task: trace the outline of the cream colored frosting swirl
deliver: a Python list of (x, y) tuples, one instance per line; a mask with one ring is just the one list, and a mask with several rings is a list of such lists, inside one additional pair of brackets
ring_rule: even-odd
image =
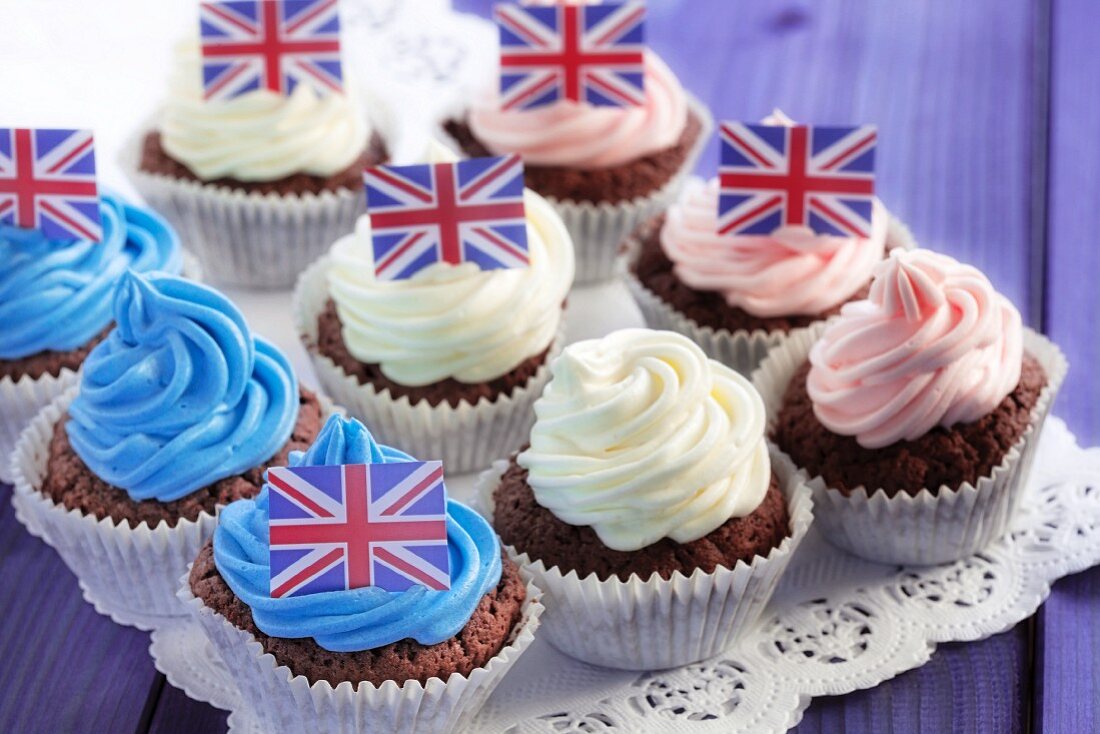
[(688, 117), (687, 97), (679, 81), (663, 61), (653, 53), (647, 51), (645, 66), (646, 105), (626, 108), (599, 107), (565, 101), (530, 110), (501, 110), (498, 94), (487, 94), (475, 101), (469, 115), (469, 125), (475, 136), (491, 151), (497, 154), (518, 153), (528, 164), (586, 169), (597, 169), (617, 166), (674, 146), (682, 136)]
[(811, 350), (807, 389), (819, 421), (834, 433), (854, 436), (863, 447), (874, 448), (920, 437), (937, 425), (946, 426), (974, 421), (991, 412), (1016, 386), (1020, 377), (1023, 350), (1021, 317), (1016, 308), (975, 267), (964, 265), (947, 256), (923, 250), (907, 251), (895, 250), (876, 269), (868, 300), (846, 304)]
[(364, 115), (353, 99), (345, 94), (319, 94), (306, 84), (299, 84), (287, 98), (267, 90), (256, 90), (229, 100), (208, 102), (203, 99), (200, 49), (196, 39), (177, 45), (174, 52), (174, 66), (161, 122), (162, 143), (167, 153), (184, 164), (201, 179), (208, 181), (228, 177), (243, 181), (272, 181), (300, 173), (318, 176), (331, 176), (350, 167), (362, 153), (367, 143), (369, 131)]
[(544, 199), (527, 190), (525, 194), (530, 265), (524, 268), (481, 271), (473, 262), (456, 265), (436, 263), (407, 280), (383, 281), (374, 278), (370, 215), (361, 216), (355, 233), (336, 242), (331, 251), (332, 262), (328, 275), (329, 289), (342, 322), (344, 342), (352, 355), (363, 363), (379, 364), (384, 375), (402, 385), (419, 386), (450, 378), (467, 383), (481, 383), (500, 377), (527, 359), (548, 349), (558, 330), (564, 302), (573, 281), (574, 261), (572, 242), (559, 216)]
[(684, 544), (703, 537), (731, 518), (751, 514), (763, 500), (771, 480), (770, 462), (764, 438), (765, 411), (762, 399), (746, 378), (710, 359), (689, 339), (672, 332), (628, 328), (601, 339), (574, 343), (552, 365), (552, 379), (534, 408), (538, 419), (531, 433), (530, 448), (519, 455), (518, 463), (529, 470), (528, 481), (538, 502), (568, 524), (592, 527), (606, 547), (622, 551), (638, 550), (667, 537)]
[(662, 248), (673, 263), (676, 276), (687, 285), (697, 290), (720, 292), (728, 303), (758, 317), (767, 317), (821, 314), (847, 300), (868, 283), (876, 263), (882, 260), (885, 251), (888, 216), (884, 206), (876, 200), (874, 205), (871, 236), (867, 238), (821, 236), (804, 227), (783, 227), (768, 236), (724, 236), (718, 234), (718, 209), (719, 185), (716, 178), (706, 183), (694, 179), (688, 183), (678, 202), (669, 209), (661, 234)]

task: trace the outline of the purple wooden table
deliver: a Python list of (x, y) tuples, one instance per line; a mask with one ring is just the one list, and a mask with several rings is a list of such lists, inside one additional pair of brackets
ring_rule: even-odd
[[(1100, 443), (1100, 385), (1089, 366), (1100, 354), (1094, 323), (1100, 314), (1100, 294), (1088, 279), (1100, 276), (1100, 253), (1094, 242), (1100, 232), (1100, 68), (1093, 29), (1100, 25), (1100, 4), (1092, 0), (1044, 0), (888, 3), (869, 0), (758, 3), (727, 0), (651, 0), (651, 43), (718, 117), (758, 120), (776, 105), (795, 118), (825, 122), (874, 122), (880, 126), (880, 196), (911, 227), (921, 242), (975, 263), (1020, 306), (1028, 323), (1053, 335), (1075, 365), (1056, 410), (1086, 444)], [(148, 635), (112, 624), (83, 602), (74, 579), (51, 549), (27, 535), (14, 519), (5, 488), (0, 491), (0, 575), (9, 591), (0, 598), (0, 731), (87, 731), (224, 732), (226, 714), (186, 698), (157, 675), (147, 654)], [(985, 642), (942, 646), (927, 665), (867, 692), (814, 702), (797, 732), (1034, 732), (1066, 734), (1100, 730), (1100, 569), (1063, 580), (1035, 618)], [(490, 0), (455, 0), (459, 7), (485, 14)], [(712, 145), (699, 170), (713, 170), (717, 153)]]

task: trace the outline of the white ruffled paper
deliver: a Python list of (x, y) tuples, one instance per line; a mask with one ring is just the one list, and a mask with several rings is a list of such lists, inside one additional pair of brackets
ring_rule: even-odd
[[(990, 475), (957, 488), (941, 487), (935, 494), (925, 488), (915, 495), (901, 492), (889, 497), (883, 489), (858, 487), (848, 495), (831, 488), (821, 476), (810, 477), (807, 470), (796, 467), (813, 491), (817, 521), (824, 536), (832, 543), (860, 557), (877, 562), (916, 565), (944, 564), (972, 555), (1002, 536), (1010, 525), (1031, 468), (1038, 438), (1050, 407), (1068, 369), (1063, 353), (1039, 333), (1024, 329), (1024, 351), (1039, 360), (1048, 380), (1033, 410), (1031, 424)], [(753, 382), (763, 397), (769, 418), (768, 431), (773, 429), (784, 395), (794, 373), (807, 361), (810, 349), (823, 329), (793, 336), (768, 356), (753, 375)], [(790, 457), (779, 449), (780, 461), (796, 468)]]
[(142, 144), (152, 125), (146, 123), (125, 146), (120, 161), (123, 169), (144, 199), (176, 228), (184, 242), (198, 256), (211, 280), (217, 283), (266, 289), (291, 287), (302, 270), (327, 251), (331, 243), (354, 229), (357, 218), (365, 209), (365, 198), (360, 188), (290, 195), (262, 194), (151, 173), (140, 169)]
[[(14, 477), (10, 465), (12, 454), (21, 433), (35, 416), (51, 401), (77, 383), (79, 372), (67, 368), (60, 371), (58, 375), (45, 374), (37, 378), (25, 376), (16, 381), (7, 376), (0, 378), (0, 483), (11, 483)], [(201, 266), (193, 256), (184, 252), (182, 275), (192, 280), (201, 282), (203, 274)], [(36, 537), (41, 535), (36, 528), (27, 527)]]
[[(751, 375), (771, 350), (790, 339), (811, 333), (822, 321), (788, 331), (731, 331), (700, 325), (680, 313), (640, 282), (633, 273), (629, 261), (639, 252), (640, 244), (630, 240), (627, 245), (627, 255), (623, 259), (624, 279), (650, 328), (674, 331), (687, 337), (700, 346), (709, 357), (729, 366), (745, 376)], [(917, 244), (907, 225), (890, 215), (887, 232), (887, 248), (915, 249)]]
[(314, 683), (277, 662), (250, 633), (240, 629), (192, 595), (187, 573), (177, 580), (179, 600), (199, 623), (222, 659), (241, 696), (242, 702), (268, 733), (307, 732), (348, 734), (370, 732), (431, 734), (458, 730), (475, 715), (505, 674), (532, 643), (543, 609), (539, 590), (525, 573), (527, 595), (521, 610), (521, 616), (507, 645), (484, 665), (466, 676), (454, 672), (446, 681), (434, 676), (425, 685), (413, 680), (399, 684), (389, 680), (379, 687), (365, 681), (354, 687), (346, 680), (334, 688), (327, 680)]
[(563, 335), (560, 331), (551, 346), (546, 360), (526, 384), (492, 400), (483, 397), (474, 405), (462, 401), (456, 408), (445, 402), (433, 407), (426, 400), (412, 404), (407, 396), (395, 400), (387, 389), (380, 391), (371, 384), (362, 384), (316, 348), (319, 316), (329, 298), (326, 276), (329, 259), (327, 255), (311, 266), (301, 277), (292, 304), (296, 328), (311, 358), (320, 383), (330, 397), (367, 425), (374, 435), (384, 442), (417, 457), (441, 460), (453, 474), (484, 470), (498, 457), (509, 455), (524, 443), (535, 420), (533, 404), (550, 378), (549, 364), (563, 346)]
[[(152, 528), (144, 521), (134, 529), (126, 522), (89, 515), (55, 502), (40, 491), (46, 473), (50, 444), (55, 426), (79, 391), (79, 385), (74, 385), (41, 410), (20, 437), (12, 462), (14, 485), (12, 500), (17, 519), (32, 533), (54, 548), (77, 577), (85, 598), (100, 613), (121, 624), (149, 630), (188, 613), (176, 597), (179, 577), (196, 558), (202, 546), (212, 535), (217, 523), (217, 515), (204, 511), (194, 520), (180, 519), (173, 528), (163, 521)], [(330, 415), (335, 408), (320, 396), (323, 415)]]
[[(787, 464), (772, 462), (787, 501), (790, 520), (789, 535), (765, 557), (757, 556), (749, 565), (740, 560), (733, 568), (720, 567), (710, 574), (698, 569), (688, 577), (677, 571), (667, 580), (655, 574), (646, 581), (634, 574), (625, 582), (616, 577), (600, 581), (594, 573), (580, 579), (575, 570), (564, 575), (558, 567), (549, 567), (508, 545), (505, 549), (514, 560), (533, 575), (536, 584), (545, 591), (547, 608), (542, 634), (563, 653), (591, 664), (626, 670), (654, 670), (689, 664), (717, 655), (727, 649), (757, 621), (813, 520), (813, 500), (801, 477)], [(478, 479), (479, 502), (492, 518), (492, 495), (509, 463), (498, 461)]]

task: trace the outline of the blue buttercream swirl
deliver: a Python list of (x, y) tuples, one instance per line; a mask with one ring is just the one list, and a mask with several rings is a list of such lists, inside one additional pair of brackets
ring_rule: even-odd
[(120, 278), (114, 299), (115, 329), (86, 358), (79, 393), (70, 406), (67, 430), (73, 448), (95, 474), (138, 500), (173, 501), (224, 478), (244, 472), (270, 459), (288, 440), (296, 423), (299, 403), (297, 382), (287, 358), (269, 342), (253, 337), (240, 311), (223, 295), (203, 285), (162, 273), (145, 276), (129, 271)]
[[(397, 593), (372, 587), (292, 597), (270, 598), (268, 486), (253, 500), (238, 500), (223, 509), (213, 541), (216, 567), (234, 593), (250, 607), (257, 627), (267, 635), (282, 638), (314, 638), (322, 648), (339, 653), (373, 649), (408, 638), (428, 646), (456, 636), (469, 620), (483, 597), (498, 585), (502, 570), (499, 542), (490, 525), (473, 510), (451, 499), (447, 505), (447, 526), (452, 588), (440, 592), (419, 586)], [(291, 452), (290, 466), (306, 466), (411, 461), (411, 457), (395, 449), (377, 444), (361, 422), (332, 416), (308, 452)]]
[(115, 195), (106, 194), (101, 197), (100, 209), (104, 238), (98, 243), (82, 240), (49, 240), (38, 231), (0, 224), (0, 340), (0, 359), (18, 359), (48, 350), (65, 351), (76, 349), (86, 344), (111, 323), (111, 295), (120, 276), (129, 269), (145, 273), (156, 271), (179, 274), (182, 266), (182, 252), (178, 236), (166, 222), (151, 211), (127, 204)]

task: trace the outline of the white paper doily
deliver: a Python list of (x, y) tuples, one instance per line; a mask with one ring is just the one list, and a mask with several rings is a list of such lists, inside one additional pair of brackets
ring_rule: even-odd
[[(569, 659), (538, 639), (493, 694), (470, 730), (483, 734), (596, 734), (603, 732), (763, 733), (785, 731), (798, 722), (813, 696), (842, 694), (870, 687), (926, 662), (939, 642), (976, 640), (1004, 631), (1033, 614), (1049, 593), (1053, 580), (1100, 563), (1100, 449), (1080, 449), (1063, 421), (1053, 417), (1047, 423), (1025, 497), (1011, 533), (983, 552), (953, 564), (927, 568), (887, 566), (863, 561), (833, 548), (813, 529), (798, 551), (757, 631), (723, 656), (684, 668), (641, 674), (599, 669)], [(260, 734), (250, 713), (240, 707), (234, 686), (197, 624), (183, 622), (153, 632), (150, 650), (157, 668), (191, 697), (231, 711), (230, 731)], [(473, 488), (469, 476), (450, 485), (460, 499)]]

